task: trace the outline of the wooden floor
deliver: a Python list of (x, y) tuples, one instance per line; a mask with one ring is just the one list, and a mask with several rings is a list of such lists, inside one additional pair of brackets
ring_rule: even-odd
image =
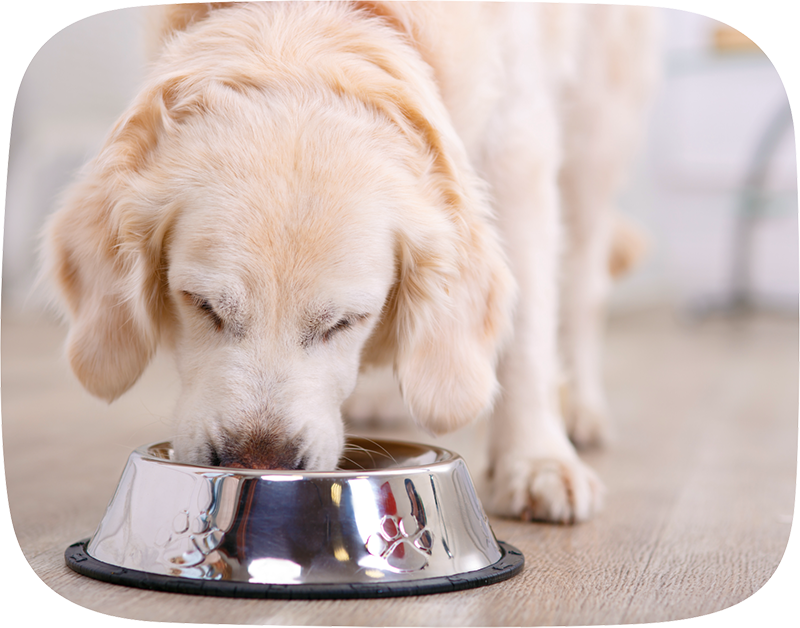
[[(783, 555), (791, 526), (797, 461), (798, 331), (796, 319), (762, 315), (745, 319), (716, 319), (688, 325), (663, 311), (617, 317), (610, 325), (605, 374), (617, 423), (617, 440), (611, 447), (585, 456), (605, 480), (609, 492), (605, 511), (591, 523), (568, 527), (491, 519), (496, 536), (520, 548), (527, 558), (524, 572), (510, 581), (472, 591), (419, 597), (366, 601), (283, 601), (214, 599), (142, 591), (101, 583), (75, 574), (65, 567), (62, 554), (67, 545), (91, 534), (102, 515), (131, 449), (168, 436), (168, 418), (177, 383), (167, 361), (157, 362), (136, 388), (110, 407), (87, 396), (68, 373), (59, 353), (63, 332), (45, 319), (2, 318), (2, 415), (7, 484), (13, 524), (22, 550), (38, 576), (60, 595), (84, 607), (119, 617), (178, 622), (301, 625), (437, 626), (466, 625), (554, 625), (644, 623), (698, 616), (734, 605), (757, 591), (771, 577)], [(475, 477), (479, 472), (482, 425), (447, 438), (445, 444), (465, 455)]]

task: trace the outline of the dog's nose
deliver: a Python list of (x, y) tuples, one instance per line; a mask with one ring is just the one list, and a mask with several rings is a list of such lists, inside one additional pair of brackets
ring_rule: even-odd
[(272, 470), (304, 470), (305, 462), (296, 443), (273, 438), (246, 437), (241, 439), (226, 439), (224, 443), (216, 447), (211, 446), (211, 465), (223, 467)]

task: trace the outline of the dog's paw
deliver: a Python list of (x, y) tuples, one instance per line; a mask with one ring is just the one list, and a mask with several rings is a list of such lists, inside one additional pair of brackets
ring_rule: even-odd
[(519, 518), (528, 521), (544, 521), (560, 523), (574, 523), (588, 520), (602, 508), (605, 488), (594, 472), (577, 457), (565, 458), (542, 458), (506, 460), (495, 464), (490, 470), (484, 503), (489, 511), (500, 516)]

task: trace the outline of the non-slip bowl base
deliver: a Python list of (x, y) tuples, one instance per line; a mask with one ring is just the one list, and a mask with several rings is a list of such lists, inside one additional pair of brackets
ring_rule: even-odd
[(69, 546), (64, 554), (67, 566), (77, 573), (105, 582), (144, 589), (187, 594), (226, 597), (288, 599), (335, 599), (397, 597), (449, 592), (474, 588), (492, 584), (508, 579), (520, 572), (524, 565), (524, 557), (517, 548), (498, 540), (502, 553), (501, 559), (492, 565), (479, 570), (456, 575), (421, 579), (406, 582), (398, 581), (378, 583), (337, 583), (267, 584), (217, 580), (204, 580), (156, 574), (114, 566), (91, 557), (86, 550), (87, 538)]

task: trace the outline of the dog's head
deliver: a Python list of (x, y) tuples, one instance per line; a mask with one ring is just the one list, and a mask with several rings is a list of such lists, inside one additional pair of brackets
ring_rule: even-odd
[(70, 314), (68, 357), (76, 376), (91, 393), (111, 401), (135, 383), (161, 341), (173, 347), (182, 384), (173, 442), (179, 459), (198, 463), (265, 468), (334, 469), (344, 441), (340, 406), (353, 390), (361, 363), (392, 363), (413, 417), (433, 432), (446, 431), (475, 418), (490, 406), (497, 387), (494, 369), (499, 345), (508, 328), (512, 283), (492, 229), (486, 199), (424, 69), (408, 62), (391, 68), (364, 61), (380, 44), (370, 41), (353, 51), (352, 38), (345, 58), (322, 57), (308, 74), (281, 75), (281, 69), (243, 68), (245, 52), (230, 51), (239, 69), (221, 68), (219, 58), (195, 58), (181, 64), (170, 58), (190, 54), (177, 45), (160, 71), (113, 130), (101, 154), (89, 164), (47, 227), (50, 273)]

